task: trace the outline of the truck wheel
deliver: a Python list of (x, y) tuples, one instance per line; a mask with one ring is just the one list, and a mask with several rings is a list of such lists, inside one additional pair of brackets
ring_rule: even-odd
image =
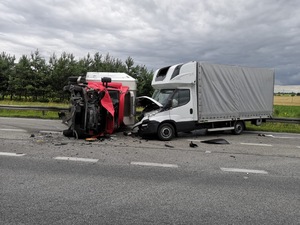
[(232, 131), (233, 134), (238, 135), (239, 135), (244, 131), (245, 127), (245, 123), (242, 121), (236, 121), (234, 125), (234, 129)]
[(160, 125), (158, 129), (158, 138), (162, 141), (168, 141), (172, 139), (174, 137), (175, 133), (175, 129), (174, 129), (173, 125), (172, 125), (168, 123), (164, 123)]

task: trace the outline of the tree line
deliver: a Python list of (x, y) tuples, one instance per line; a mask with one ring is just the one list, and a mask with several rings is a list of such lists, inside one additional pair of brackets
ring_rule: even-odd
[(49, 102), (47, 101), (61, 102), (69, 99), (68, 93), (63, 93), (63, 88), (68, 82), (68, 77), (73, 76), (79, 76), (86, 75), (87, 71), (94, 72), (123, 72), (128, 74), (137, 80), (137, 95), (151, 95), (153, 90), (151, 86), (151, 82), (153, 75), (153, 71), (149, 71), (145, 66), (135, 65), (134, 60), (130, 57), (127, 58), (124, 63), (122, 60), (110, 56), (109, 53), (103, 55), (98, 52), (92, 56), (88, 53), (86, 57), (76, 60), (74, 55), (69, 53), (63, 52), (58, 58), (55, 53), (46, 61), (41, 55), (37, 49), (36, 51), (30, 54), (30, 56), (22, 55), (16, 63), (16, 57), (3, 52), (0, 55), (0, 99), (4, 99), (9, 96), (10, 100), (20, 100)]

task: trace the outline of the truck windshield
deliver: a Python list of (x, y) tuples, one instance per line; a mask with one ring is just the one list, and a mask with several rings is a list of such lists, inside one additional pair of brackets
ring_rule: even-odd
[(160, 90), (155, 90), (152, 96), (152, 98), (160, 103), (164, 106), (167, 102), (167, 101), (173, 93), (174, 93), (175, 89), (162, 89)]

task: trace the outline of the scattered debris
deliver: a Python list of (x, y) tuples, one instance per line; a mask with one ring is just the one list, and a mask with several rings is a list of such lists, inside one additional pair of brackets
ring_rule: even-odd
[(237, 158), (233, 155), (230, 155), (230, 157), (235, 159)]
[(165, 147), (174, 148), (174, 146), (167, 144), (165, 144)]
[(67, 144), (69, 143), (64, 142), (53, 144), (56, 146), (68, 145)]
[(211, 151), (207, 151), (209, 150), (205, 151), (205, 153), (211, 153)]
[(31, 138), (35, 137), (35, 135), (33, 134), (31, 134), (30, 137)]
[(93, 137), (89, 138), (86, 138), (85, 141), (92, 142), (94, 142), (98, 140), (97, 138)]
[(126, 136), (131, 136), (132, 134), (133, 133), (129, 131), (125, 131), (122, 133)]
[(191, 141), (189, 145), (189, 146), (193, 148), (197, 147), (199, 146)]
[(273, 135), (259, 134), (258, 135), (258, 136), (267, 137), (275, 137)]
[(227, 140), (223, 139), (219, 138), (221, 139), (213, 139), (209, 140), (201, 141), (202, 143), (211, 144), (230, 144)]

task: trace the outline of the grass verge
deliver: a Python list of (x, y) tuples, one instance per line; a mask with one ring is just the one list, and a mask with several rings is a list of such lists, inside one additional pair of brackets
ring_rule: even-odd
[(26, 110), (9, 110), (3, 109), (1, 110), (0, 111), (0, 117), (11, 117), (28, 118), (32, 118), (49, 119), (59, 119), (58, 112), (52, 111), (44, 111)]
[(290, 133), (300, 133), (300, 125), (298, 124), (279, 123), (270, 122), (264, 123), (260, 126), (253, 125), (249, 122), (246, 122), (246, 129), (249, 131), (258, 131), (271, 132)]
[(273, 117), (295, 118), (300, 118), (300, 106), (296, 106), (278, 105), (274, 105), (273, 112)]
[[(58, 112), (56, 111), (46, 111), (26, 110), (16, 110), (0, 109), (0, 116), (3, 117), (14, 117), (31, 118), (52, 119), (59, 119)], [(9, 101), (3, 100), (5, 101), (0, 101), (0, 105), (8, 105), (29, 106), (35, 106), (56, 107), (65, 108), (69, 107), (69, 104), (61, 103), (52, 103), (32, 102), (27, 102), (13, 101)]]

